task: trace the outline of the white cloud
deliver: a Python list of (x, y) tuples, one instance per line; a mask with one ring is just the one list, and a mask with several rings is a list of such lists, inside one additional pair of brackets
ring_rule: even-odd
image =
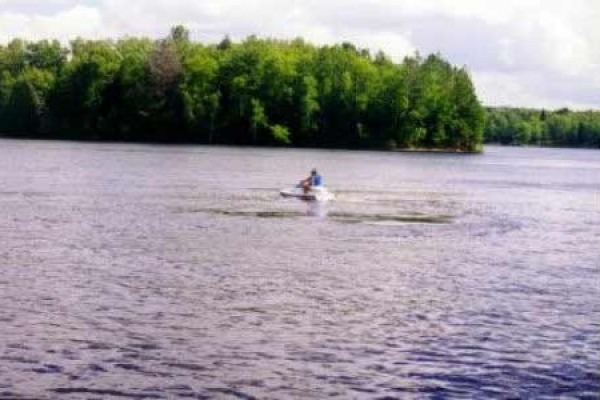
[(565, 107), (576, 109), (598, 109), (600, 104), (598, 100), (599, 86), (590, 85), (585, 81), (576, 77), (566, 78), (560, 75), (547, 75), (537, 72), (515, 72), (511, 73), (499, 72), (477, 72), (472, 75), (479, 97), (486, 100), (486, 105), (497, 106), (521, 106), (537, 108), (555, 109)]
[(510, 104), (518, 106), (545, 106), (600, 107), (600, 19), (600, 3), (594, 0), (547, 1), (543, 0), (215, 0), (88, 0), (83, 2), (74, 0), (0, 0), (0, 43), (17, 36), (29, 38), (56, 37), (65, 41), (76, 36), (97, 37), (132, 35), (164, 36), (170, 27), (180, 23), (189, 27), (194, 38), (218, 42), (226, 33), (238, 40), (250, 34), (290, 38), (300, 36), (319, 44), (347, 41), (375, 50), (382, 49), (397, 60), (417, 49), (422, 53), (439, 52), (454, 63), (466, 66), (471, 70), (483, 101), (488, 104)]
[(7, 42), (16, 37), (38, 40), (46, 38), (55, 38), (65, 42), (78, 36), (89, 37), (97, 37), (102, 35), (102, 19), (100, 11), (95, 8), (80, 6), (76, 6), (73, 8), (58, 12), (51, 16), (45, 15), (28, 15), (23, 13), (13, 12), (0, 12), (0, 42)]

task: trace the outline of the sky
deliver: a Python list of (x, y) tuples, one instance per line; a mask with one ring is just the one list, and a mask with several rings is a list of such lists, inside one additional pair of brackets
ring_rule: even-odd
[(219, 42), (226, 34), (236, 41), (252, 34), (262, 37), (290, 38), (301, 37), (316, 44), (328, 44), (349, 41), (360, 47), (374, 51), (382, 50), (398, 62), (418, 50), (421, 55), (437, 52), (454, 64), (467, 67), (475, 83), (479, 97), (485, 105), (547, 108), (600, 109), (600, 0), (79, 0), (0, 0), (0, 44), (17, 37), (33, 40), (56, 37), (65, 43), (78, 36), (89, 38), (114, 38), (126, 35), (137, 36), (164, 37), (173, 25), (184, 24), (190, 31), (193, 39), (208, 42)]

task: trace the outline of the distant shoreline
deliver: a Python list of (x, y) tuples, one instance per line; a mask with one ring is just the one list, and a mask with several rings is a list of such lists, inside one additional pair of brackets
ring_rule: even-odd
[(330, 146), (324, 145), (320, 146), (286, 145), (273, 145), (226, 143), (209, 143), (189, 141), (168, 141), (138, 140), (134, 139), (126, 140), (116, 140), (86, 137), (50, 136), (43, 137), (38, 135), (16, 134), (9, 134), (0, 132), (0, 139), (43, 141), (60, 141), (90, 143), (138, 144), (186, 146), (184, 145), (197, 146), (203, 146), (251, 148), (295, 149), (330, 150), (365, 151), (371, 151), (397, 153), (422, 153), (455, 154), (474, 155), (484, 153), (483, 147), (477, 150), (469, 151), (458, 149), (436, 148), (387, 148), (383, 146), (379, 147), (360, 147), (338, 146)]
[(383, 147), (365, 147), (361, 148), (355, 147), (331, 146), (301, 146), (285, 145), (287, 146), (226, 143), (208, 143), (188, 141), (174, 141), (130, 140), (121, 140), (101, 139), (77, 137), (43, 137), (35, 135), (13, 134), (9, 134), (0, 132), (0, 139), (17, 140), (48, 141), (61, 141), (70, 142), (93, 143), (134, 144), (163, 145), (167, 146), (171, 145), (178, 146), (204, 146), (250, 148), (296, 149), (327, 150), (368, 151), (372, 151), (396, 153), (416, 153), (449, 154), (478, 155), (485, 152), (485, 147), (490, 146), (511, 148), (532, 148), (600, 150), (600, 147), (586, 146), (570, 146), (545, 144), (543, 145), (533, 145), (505, 144), (494, 142), (484, 143), (481, 149), (473, 151), (468, 151), (457, 149), (433, 148), (400, 148), (390, 149)]
[(485, 153), (485, 147), (490, 146), (512, 148), (569, 149), (596, 150), (600, 150), (600, 147), (588, 146), (580, 146), (574, 145), (570, 146), (547, 144), (540, 145), (528, 144), (506, 144), (495, 142), (491, 142), (483, 143), (481, 149), (469, 151), (458, 149), (434, 148), (397, 148), (391, 149), (383, 147), (367, 147), (319, 146), (269, 145), (225, 143), (208, 143), (189, 141), (175, 141), (129, 140), (116, 140), (85, 137), (68, 137), (52, 136), (42, 137), (38, 135), (28, 135), (21, 133), (12, 133), (0, 132), (0, 139), (17, 140), (48, 141), (61, 141), (70, 142), (93, 143), (136, 144), (186, 146), (203, 146), (253, 148), (294, 149), (327, 150), (366, 151), (371, 151), (397, 153), (416, 153), (449, 154), (476, 155)]

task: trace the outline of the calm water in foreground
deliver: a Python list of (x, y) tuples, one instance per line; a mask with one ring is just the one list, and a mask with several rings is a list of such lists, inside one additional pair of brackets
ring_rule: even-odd
[[(479, 156), (335, 151), (254, 149), (0, 140), (0, 398), (9, 399), (327, 398), (554, 398), (597, 398), (600, 388), (600, 151), (490, 147)], [(305, 202), (278, 198), (279, 189), (294, 184), (316, 165), (339, 199), (310, 217)]]

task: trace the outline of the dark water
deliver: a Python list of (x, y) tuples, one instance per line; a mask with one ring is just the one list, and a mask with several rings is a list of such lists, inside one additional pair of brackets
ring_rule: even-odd
[[(13, 141), (2, 140), (0, 150), (0, 399), (69, 399), (304, 398), (597, 398), (600, 388), (600, 151), (490, 148), (482, 156), (331, 151), (282, 150)], [(339, 198), (314, 216), (307, 216), (306, 203), (278, 198), (278, 190), (293, 183), (317, 165)]]

